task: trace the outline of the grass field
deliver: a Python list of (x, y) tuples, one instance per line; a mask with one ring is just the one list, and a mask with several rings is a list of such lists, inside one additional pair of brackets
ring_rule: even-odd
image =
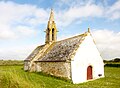
[(22, 66), (23, 64), (23, 60), (0, 60), (0, 66)]
[(93, 81), (85, 82), (87, 83), (77, 84), (72, 84), (71, 82), (67, 81), (57, 78), (52, 77), (45, 75), (44, 75), (40, 73), (34, 73), (24, 72), (23, 67), (21, 66), (0, 66), (0, 88), (120, 88), (120, 68), (118, 67), (105, 67), (105, 78), (98, 79)]

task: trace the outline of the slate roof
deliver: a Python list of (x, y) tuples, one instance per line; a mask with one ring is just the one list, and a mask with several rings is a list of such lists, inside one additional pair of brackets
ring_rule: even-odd
[(81, 34), (81, 35), (76, 36), (63, 40), (55, 42), (50, 46), (51, 48), (50, 49), (46, 54), (39, 58), (38, 59), (37, 61), (42, 62), (55, 62), (71, 60), (71, 58), (75, 55), (76, 51), (81, 43), (84, 39), (86, 35), (85, 34)]
[(42, 46), (38, 46), (29, 56), (25, 59), (25, 61), (29, 61), (33, 59), (34, 59), (34, 57), (38, 54), (40, 50), (42, 50), (45, 45), (40, 45)]

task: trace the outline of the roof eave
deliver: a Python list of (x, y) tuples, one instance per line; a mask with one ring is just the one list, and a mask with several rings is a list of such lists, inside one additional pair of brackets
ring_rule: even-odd
[(29, 60), (25, 59), (27, 60), (23, 60), (26, 61), (31, 61)]
[(36, 62), (66, 62), (66, 60), (51, 60), (53, 61), (49, 60), (40, 60), (42, 61), (39, 60), (37, 61), (33, 61)]

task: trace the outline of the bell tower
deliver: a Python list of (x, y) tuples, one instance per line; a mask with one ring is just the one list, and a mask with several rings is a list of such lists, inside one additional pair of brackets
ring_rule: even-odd
[(46, 44), (54, 42), (56, 42), (57, 38), (57, 31), (58, 33), (54, 19), (54, 13), (52, 8), (51, 11), (49, 19), (47, 26), (47, 28), (45, 32), (46, 32), (46, 38), (45, 42)]

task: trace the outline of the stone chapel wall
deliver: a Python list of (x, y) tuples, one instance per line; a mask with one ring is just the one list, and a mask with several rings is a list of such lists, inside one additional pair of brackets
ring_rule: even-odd
[(57, 77), (61, 77), (69, 79), (71, 79), (71, 74), (70, 63), (64, 62), (37, 62), (36, 65), (36, 71), (38, 72), (42, 72), (48, 74), (53, 75)]

